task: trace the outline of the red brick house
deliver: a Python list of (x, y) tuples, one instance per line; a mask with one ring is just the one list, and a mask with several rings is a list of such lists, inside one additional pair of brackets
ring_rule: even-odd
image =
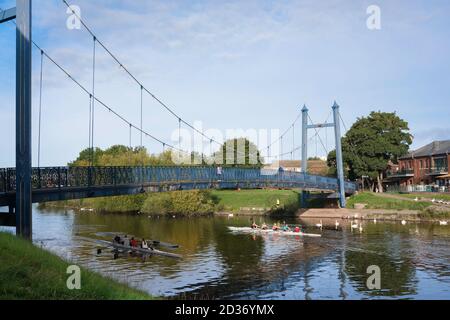
[(450, 163), (450, 140), (444, 141), (436, 141), (431, 143), (411, 152), (405, 156), (398, 159), (398, 168), (394, 168), (387, 173), (387, 178), (385, 183), (401, 187), (405, 187), (415, 185), (420, 185), (449, 186), (450, 180), (448, 168), (448, 164)]

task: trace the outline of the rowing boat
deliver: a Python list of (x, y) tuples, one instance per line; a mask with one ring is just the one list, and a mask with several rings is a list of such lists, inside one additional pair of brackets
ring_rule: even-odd
[(152, 248), (147, 249), (143, 248), (135, 247), (131, 247), (109, 241), (104, 240), (94, 239), (78, 236), (78, 238), (87, 241), (95, 243), (104, 247), (111, 247), (118, 252), (125, 253), (136, 253), (140, 255), (147, 256), (157, 255), (167, 257), (181, 259), (182, 257), (181, 255), (168, 252), (162, 251)]
[(102, 244), (106, 246), (111, 246), (116, 249), (121, 250), (123, 250), (127, 252), (136, 253), (149, 256), (152, 255), (157, 255), (174, 258), (181, 258), (181, 255), (176, 254), (158, 250), (153, 248), (148, 248), (148, 249), (136, 247), (131, 247), (122, 245), (117, 243), (113, 243), (108, 241), (102, 240), (96, 240), (97, 243)]
[[(158, 240), (147, 240), (146, 242), (151, 245), (153, 246), (164, 247), (170, 249), (175, 249), (179, 248), (179, 245), (160, 241)], [(124, 238), (124, 234), (109, 232), (99, 232), (95, 234), (100, 237), (113, 237), (118, 235), (122, 238)], [(129, 233), (128, 238), (132, 238), (133, 237), (137, 239), (140, 238), (130, 234)]]
[(315, 234), (299, 232), (287, 231), (276, 231), (269, 229), (265, 230), (261, 229), (255, 229), (248, 227), (228, 227), (229, 230), (234, 232), (251, 233), (276, 234), (290, 236), (314, 237), (321, 237), (321, 235), (319, 234)]

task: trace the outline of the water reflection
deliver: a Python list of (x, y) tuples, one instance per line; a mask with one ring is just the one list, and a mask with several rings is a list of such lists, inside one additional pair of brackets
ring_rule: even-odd
[[(231, 234), (227, 226), (245, 226), (249, 224), (249, 217), (233, 218), (162, 219), (118, 214), (77, 213), (61, 210), (41, 211), (34, 207), (34, 236), (35, 242), (66, 258), (156, 295), (191, 298), (272, 299), (343, 299), (400, 298), (450, 299), (450, 258), (450, 227), (427, 224), (403, 226), (395, 223), (381, 223), (363, 222), (363, 232), (351, 230), (349, 222), (342, 220), (339, 228), (335, 231), (335, 220), (323, 222), (325, 226), (323, 232), (313, 226), (318, 222), (313, 220), (286, 221), (290, 223), (301, 223), (307, 227), (308, 232), (322, 233), (322, 238), (305, 238), (270, 235)], [(98, 238), (102, 232), (112, 232), (132, 234), (137, 237), (179, 244), (180, 248), (174, 251), (183, 255), (183, 260), (174, 260), (161, 257), (153, 257), (147, 262), (132, 258), (114, 260), (109, 250), (98, 256), (92, 243), (83, 241), (82, 237)], [(366, 272), (369, 265), (378, 265), (381, 269), (381, 290), (369, 290), (366, 285), (368, 276)]]

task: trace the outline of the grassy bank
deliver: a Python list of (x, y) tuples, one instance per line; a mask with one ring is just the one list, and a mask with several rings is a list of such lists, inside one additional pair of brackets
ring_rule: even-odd
[(280, 207), (289, 207), (294, 205), (298, 205), (299, 197), (299, 193), (294, 190), (221, 190), (216, 190), (211, 193), (217, 200), (219, 205), (226, 210), (233, 211), (238, 211), (243, 208), (264, 208), (268, 209), (275, 208), (279, 199), (280, 203)]
[(60, 300), (105, 300), (152, 299), (149, 295), (144, 293), (82, 268), (81, 275), (81, 290), (68, 290), (66, 284), (68, 276), (66, 272), (70, 264), (50, 253), (12, 235), (0, 232), (0, 299), (20, 299), (35, 300), (39, 299)]
[(421, 211), (431, 206), (432, 204), (428, 202), (417, 202), (406, 200), (395, 199), (391, 198), (387, 198), (370, 193), (365, 192), (354, 195), (348, 200), (347, 204), (348, 208), (354, 208), (355, 204), (366, 204), (366, 208), (371, 209), (381, 209), (404, 210), (417, 210)]
[(129, 213), (138, 213), (162, 216), (166, 215), (170, 216), (174, 215), (181, 216), (197, 216), (213, 214), (218, 208), (218, 201), (209, 191), (195, 190), (189, 191), (179, 191), (156, 193), (147, 193), (135, 195), (97, 198), (62, 201), (60, 202), (46, 203), (40, 205), (40, 209), (49, 208), (93, 209), (98, 212)]
[[(399, 210), (397, 211), (407, 210), (416, 211), (418, 218), (426, 220), (437, 220), (450, 218), (450, 210), (445, 207), (433, 205), (433, 203), (428, 200), (422, 201), (411, 201), (417, 197), (415, 195), (383, 194), (361, 193), (352, 196), (348, 202), (348, 208), (354, 208), (356, 203), (365, 204), (367, 209), (376, 209)], [(424, 194), (419, 199), (427, 198)]]
[[(300, 198), (299, 191), (293, 190), (221, 190), (205, 191), (194, 190), (190, 191), (181, 191), (157, 193), (151, 193), (127, 196), (74, 200), (42, 204), (40, 208), (50, 207), (80, 209), (84, 208), (93, 209), (98, 212), (133, 213), (139, 212), (150, 215), (163, 215), (191, 216), (208, 215), (215, 212), (226, 211), (236, 211), (255, 208), (264, 209), (263, 212), (272, 211), (279, 213), (285, 212), (290, 213), (295, 212), (300, 206)], [(277, 199), (281, 203), (277, 207)]]
[(407, 194), (399, 193), (395, 193), (396, 196), (398, 196), (410, 199), (414, 199), (416, 198), (421, 199), (425, 199), (429, 200), (434, 199), (438, 201), (441, 200), (446, 201), (450, 201), (450, 194), (446, 194), (438, 193), (434, 194), (430, 193), (411, 193)]

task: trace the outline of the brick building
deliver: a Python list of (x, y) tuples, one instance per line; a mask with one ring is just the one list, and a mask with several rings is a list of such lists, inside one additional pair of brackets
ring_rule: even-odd
[(449, 186), (450, 182), (450, 178), (448, 169), (448, 165), (450, 162), (450, 140), (444, 141), (435, 141), (416, 150), (411, 152), (405, 156), (398, 159), (398, 167), (394, 168), (388, 171), (385, 183), (401, 187), (415, 186), (419, 185), (440, 186), (440, 187)]

